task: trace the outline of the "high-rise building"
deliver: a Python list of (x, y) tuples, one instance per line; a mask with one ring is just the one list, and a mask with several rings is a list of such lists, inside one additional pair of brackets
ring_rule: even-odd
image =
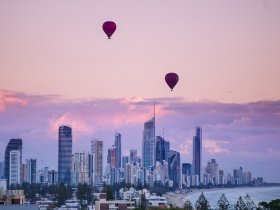
[(0, 179), (3, 179), (4, 177), (4, 171), (5, 165), (5, 161), (1, 161), (0, 164)]
[(94, 165), (93, 172), (93, 183), (94, 185), (98, 185), (101, 184), (103, 175), (103, 141), (102, 141), (95, 139), (91, 141), (91, 151), (93, 155), (93, 167)]
[(116, 168), (120, 168), (121, 166), (122, 153), (121, 148), (121, 134), (117, 132), (115, 134), (115, 140), (116, 156)]
[(85, 152), (78, 152), (73, 155), (73, 169), (72, 180), (72, 184), (76, 186), (80, 183), (84, 184), (85, 183), (89, 184), (89, 155)]
[(137, 150), (135, 149), (131, 149), (130, 152), (130, 162), (129, 160), (130, 164), (136, 165), (137, 163)]
[(36, 161), (37, 163), (36, 159), (26, 159), (25, 168), (26, 166), (25, 174), (26, 172), (25, 180), (26, 182), (31, 183), (36, 183)]
[(145, 168), (153, 167), (155, 164), (155, 117), (144, 123), (144, 127), (142, 145), (142, 166)]
[(193, 172), (194, 175), (198, 175), (199, 177), (199, 182), (202, 182), (203, 178), (202, 169), (202, 129), (201, 127), (197, 127), (196, 130), (196, 134), (193, 138), (193, 162), (192, 166)]
[(112, 146), (112, 147), (108, 149), (107, 163), (110, 167), (110, 169), (116, 168), (116, 158), (117, 154), (115, 145)]
[(239, 183), (240, 185), (244, 184), (243, 181), (243, 169), (241, 166), (239, 169), (239, 174), (238, 175), (239, 179)]
[(133, 180), (132, 181), (133, 177), (133, 165), (129, 163), (127, 163), (126, 165), (125, 163), (124, 170), (124, 177), (125, 183), (127, 183), (132, 184)]
[(237, 169), (233, 169), (232, 184), (237, 185), (241, 184), (240, 183), (239, 176), (239, 171)]
[(172, 150), (170, 150), (169, 153), (168, 163), (169, 169), (168, 171), (169, 175), (169, 179), (173, 181), (173, 186), (178, 187), (180, 183), (180, 176), (181, 172), (180, 165), (180, 153), (176, 151)]
[(13, 184), (16, 185), (21, 183), (21, 168), (20, 155), (21, 155), (19, 150), (11, 150), (10, 153), (10, 159), (9, 176), (9, 182), (11, 186)]
[(93, 156), (94, 157), (92, 153), (88, 153), (88, 161), (89, 165), (88, 163), (89, 175), (89, 182), (92, 186), (93, 182), (93, 176), (94, 164), (94, 160)]
[(170, 148), (170, 143), (161, 137), (162, 136), (157, 136), (156, 139), (156, 161), (158, 161), (162, 163), (163, 160), (168, 161), (168, 157)]
[(220, 185), (224, 185), (225, 183), (225, 178), (224, 171), (223, 170), (219, 170), (219, 180), (218, 184)]
[(58, 172), (54, 170), (50, 170), (52, 171), (48, 171), (48, 183), (51, 184), (57, 184), (58, 180)]
[(215, 185), (217, 185), (219, 180), (218, 179), (218, 165), (216, 161), (216, 159), (211, 159), (210, 162), (209, 160), (205, 169), (205, 172), (209, 174), (210, 176), (210, 180), (211, 178), (210, 182)]
[(9, 180), (10, 174), (10, 151), (14, 150), (18, 150), (20, 153), (20, 171), (22, 171), (21, 166), (22, 168), (22, 139), (18, 139), (19, 138), (15, 139), (11, 139), (6, 147), (5, 154), (5, 173), (4, 175), (7, 180), (8, 187), (10, 184)]
[(124, 165), (127, 163), (129, 163), (129, 156), (122, 156), (122, 166), (124, 169)]
[(64, 126), (59, 126), (58, 145), (58, 181), (59, 183), (63, 182), (65, 184), (70, 185), (71, 183), (72, 160), (72, 131), (71, 127), (62, 125)]
[(182, 166), (182, 174), (189, 176), (193, 173), (191, 172), (192, 170), (192, 165), (189, 163), (183, 163)]

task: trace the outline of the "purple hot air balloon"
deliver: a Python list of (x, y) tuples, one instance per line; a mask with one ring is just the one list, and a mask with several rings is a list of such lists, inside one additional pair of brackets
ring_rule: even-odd
[(108, 37), (109, 40), (115, 31), (116, 29), (116, 24), (112, 21), (107, 21), (103, 23), (103, 30), (106, 34)]
[(165, 80), (168, 86), (169, 86), (171, 90), (171, 92), (177, 83), (179, 79), (179, 76), (175, 73), (167, 73), (165, 76)]

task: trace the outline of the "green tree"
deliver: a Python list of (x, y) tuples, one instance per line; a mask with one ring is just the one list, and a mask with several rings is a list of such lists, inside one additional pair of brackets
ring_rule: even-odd
[(141, 210), (145, 210), (147, 205), (146, 204), (146, 198), (145, 193), (142, 193), (140, 199), (140, 208)]
[(269, 204), (269, 206), (270, 210), (279, 210), (280, 208), (280, 199), (275, 199), (277, 200), (272, 200)]
[(93, 201), (93, 187), (92, 186), (87, 184), (86, 187), (87, 185), (86, 192), (86, 199), (88, 204), (91, 204)]
[(230, 209), (231, 206), (229, 202), (224, 194), (223, 193), (217, 203), (218, 209), (221, 210), (226, 210)]
[(111, 186), (109, 185), (105, 185), (103, 191), (101, 192), (106, 193), (106, 199), (109, 200), (114, 200), (113, 192)]
[(68, 198), (69, 194), (68, 196), (66, 185), (65, 187), (64, 183), (60, 183), (57, 188), (56, 197), (55, 195), (56, 199), (57, 203), (56, 202), (57, 206), (60, 206), (65, 203), (65, 202), (69, 197)]
[(203, 193), (203, 191), (196, 202), (195, 207), (197, 210), (208, 210), (210, 209), (210, 205), (208, 201), (204, 195)]
[(269, 210), (269, 203), (265, 202), (260, 202), (258, 205), (258, 206), (257, 210)]
[(186, 210), (193, 210), (194, 209), (190, 201), (191, 200), (187, 200), (184, 202), (183, 209)]
[(84, 184), (79, 183), (77, 189), (77, 194), (76, 192), (77, 199), (78, 199), (81, 206), (83, 205), (83, 202), (86, 198), (86, 185)]
[(250, 210), (255, 210), (256, 209), (256, 205), (255, 204), (251, 198), (247, 193), (244, 199), (244, 202), (246, 206), (247, 209)]
[(237, 210), (248, 210), (245, 203), (242, 198), (241, 196), (240, 196), (237, 202), (234, 206), (234, 209)]

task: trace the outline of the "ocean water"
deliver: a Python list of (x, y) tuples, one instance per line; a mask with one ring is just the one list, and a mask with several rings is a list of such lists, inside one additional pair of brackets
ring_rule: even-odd
[[(211, 208), (216, 208), (217, 204), (218, 201), (222, 194), (226, 194), (225, 195), (231, 205), (234, 205), (237, 201), (240, 195), (244, 198), (246, 194), (248, 194), (257, 206), (259, 202), (265, 201), (268, 202), (274, 199), (280, 199), (280, 187), (245, 187), (243, 188), (234, 188), (226, 189), (228, 188), (222, 189), (214, 189), (209, 191), (205, 191), (203, 192), (205, 196), (209, 202), (211, 206)], [(184, 198), (184, 200), (189, 199), (194, 207), (194, 205), (201, 193), (202, 192), (196, 192), (194, 193), (189, 195)]]

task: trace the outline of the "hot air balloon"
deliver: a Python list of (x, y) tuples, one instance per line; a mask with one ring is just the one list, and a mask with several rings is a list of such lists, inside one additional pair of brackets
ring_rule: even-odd
[(171, 92), (177, 83), (179, 79), (179, 76), (175, 73), (167, 73), (165, 76), (165, 80), (168, 86), (169, 86), (171, 90)]
[(108, 37), (109, 40), (115, 31), (116, 29), (116, 24), (112, 21), (107, 21), (103, 23), (103, 30), (106, 34)]

